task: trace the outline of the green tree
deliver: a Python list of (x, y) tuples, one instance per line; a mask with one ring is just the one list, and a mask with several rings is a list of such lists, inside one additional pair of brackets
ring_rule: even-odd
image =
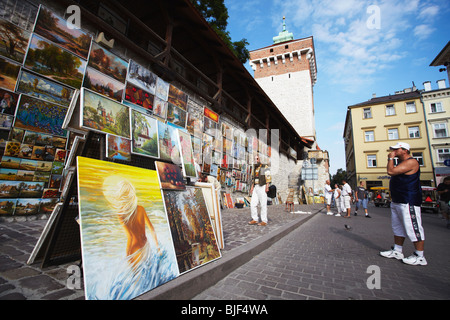
[(243, 64), (248, 61), (250, 55), (248, 50), (246, 46), (249, 44), (245, 38), (244, 38), (239, 41), (232, 41), (229, 33), (226, 29), (227, 25), (227, 21), (229, 17), (228, 12), (223, 0), (190, 0), (194, 5), (202, 14), (205, 19), (215, 31), (224, 41), (227, 45), (234, 53)]
[(342, 184), (342, 180), (346, 178), (347, 176), (347, 175), (346, 171), (340, 168), (336, 172), (336, 174), (332, 175), (331, 182), (330, 180), (330, 185), (331, 185), (333, 189), (336, 182), (339, 186), (340, 185)]

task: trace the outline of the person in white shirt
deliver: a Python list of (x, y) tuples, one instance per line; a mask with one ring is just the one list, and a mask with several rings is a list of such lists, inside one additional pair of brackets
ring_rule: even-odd
[(342, 181), (343, 185), (341, 195), (343, 195), (344, 205), (344, 207), (347, 212), (346, 218), (350, 218), (351, 208), (351, 204), (352, 190), (350, 186), (347, 182), (347, 181), (343, 179)]
[(341, 195), (341, 191), (338, 185), (339, 184), (335, 184), (334, 194), (335, 204), (335, 205), (337, 209), (337, 214), (336, 212), (335, 216), (340, 216), (341, 214), (341, 207), (342, 209), (341, 202), (342, 202), (341, 200), (343, 199)]
[(331, 187), (330, 185), (330, 181), (328, 180), (327, 179), (325, 186), (325, 197), (327, 209), (327, 215), (332, 215), (332, 213), (330, 209), (331, 208), (331, 204), (333, 192), (334, 191)]

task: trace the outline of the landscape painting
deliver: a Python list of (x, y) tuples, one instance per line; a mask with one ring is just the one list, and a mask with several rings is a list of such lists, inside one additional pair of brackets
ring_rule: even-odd
[(188, 95), (181, 90), (177, 88), (171, 84), (169, 87), (168, 102), (180, 108), (185, 111), (187, 111), (187, 107)]
[(170, 103), (168, 103), (167, 116), (167, 121), (183, 128), (185, 128), (186, 124), (186, 117), (187, 113), (183, 110)]
[(129, 66), (127, 77), (127, 81), (139, 87), (141, 87), (145, 90), (147, 90), (150, 94), (154, 95), (156, 91), (156, 82), (158, 77), (152, 72), (142, 66), (136, 62), (130, 59)]
[(175, 190), (163, 190), (164, 199), (171, 230), (180, 273), (184, 273), (221, 257), (221, 255), (203, 196), (202, 190), (199, 188), (187, 186), (185, 191)]
[(33, 34), (25, 61), (25, 67), (32, 71), (48, 77), (52, 79), (76, 88), (80, 88), (86, 68), (86, 60), (83, 59), (59, 47), (45, 39), (35, 34)]
[[(156, 171), (120, 164), (81, 157), (77, 157), (78, 193), (85, 295), (87, 300), (130, 300), (175, 278), (179, 275), (176, 257), (170, 230), (159, 185)], [(133, 244), (130, 239), (139, 239)]]
[(30, 32), (24, 30), (12, 23), (6, 20), (0, 19), (0, 55), (4, 56), (15, 61), (22, 63), (24, 59), (28, 44), (30, 36)]
[(17, 92), (23, 93), (28, 95), (34, 97), (45, 100), (50, 102), (55, 103), (68, 107), (69, 106), (74, 93), (74, 89), (67, 87), (45, 78), (31, 73), (23, 69), (18, 80)]
[(181, 169), (178, 165), (164, 162), (157, 161), (155, 162), (161, 189), (169, 189), (184, 190), (186, 187), (183, 179), (183, 175)]
[(85, 87), (96, 92), (115, 100), (119, 102), (122, 100), (123, 93), (125, 85), (118, 81), (113, 79), (90, 67), (88, 67), (85, 75), (83, 83), (83, 87)]
[(37, 132), (60, 136), (67, 136), (67, 131), (61, 128), (66, 115), (67, 108), (59, 105), (24, 95), (21, 95), (16, 112), (14, 127)]
[(15, 211), (17, 200), (18, 199), (1, 199), (0, 202), (0, 214), (11, 215), (13, 215)]
[(131, 110), (132, 128), (132, 152), (140, 155), (152, 157), (159, 158), (158, 133), (158, 122), (156, 119), (139, 112), (135, 110)]
[(127, 74), (128, 62), (124, 60), (116, 55), (103, 48), (96, 42), (92, 42), (92, 47), (90, 53), (88, 65), (109, 76), (125, 84), (126, 74)]
[(71, 52), (83, 57), (81, 58), (87, 59), (88, 54), (91, 42), (91, 36), (85, 32), (78, 28), (69, 28), (67, 21), (59, 17), (45, 7), (41, 6), (36, 20), (34, 32), (48, 39)]
[(29, 215), (38, 213), (41, 200), (42, 199), (31, 198), (29, 199), (18, 199), (16, 204), (16, 208), (14, 214), (15, 215), (25, 215), (29, 214)]
[(145, 109), (150, 111), (153, 109), (153, 105), (154, 95), (153, 95), (138, 87), (132, 84), (127, 82), (124, 99), (125, 100), (138, 105)]
[(195, 169), (194, 160), (192, 150), (192, 145), (191, 138), (190, 134), (181, 130), (178, 130), (179, 143), (181, 154), (182, 165), (184, 176), (197, 178), (197, 173)]
[(14, 91), (21, 66), (8, 60), (1, 57), (0, 58), (0, 88), (3, 88), (12, 91)]
[(120, 136), (130, 139), (131, 138), (130, 129), (130, 123), (129, 108), (115, 101), (83, 88), (82, 87), (81, 96), (81, 101), (82, 109), (80, 122), (84, 128)]
[(0, 198), (18, 198), (20, 191), (20, 185), (24, 182), (19, 181), (15, 181), (3, 180), (4, 181), (0, 181)]
[(131, 161), (131, 140), (121, 137), (108, 134), (107, 137), (107, 156), (108, 158), (120, 160)]

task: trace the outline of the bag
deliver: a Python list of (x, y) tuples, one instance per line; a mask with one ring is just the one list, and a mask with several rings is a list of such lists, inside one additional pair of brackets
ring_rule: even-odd
[(276, 196), (276, 192), (277, 190), (275, 185), (271, 185), (269, 188), (267, 195), (270, 198), (275, 198)]

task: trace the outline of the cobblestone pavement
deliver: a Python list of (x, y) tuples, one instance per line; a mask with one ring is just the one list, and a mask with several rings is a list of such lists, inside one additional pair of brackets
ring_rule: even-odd
[[(318, 299), (363, 300), (385, 299), (404, 300), (437, 300), (450, 298), (450, 275), (448, 267), (450, 263), (450, 230), (445, 227), (444, 221), (434, 214), (423, 213), (423, 222), (425, 230), (425, 256), (428, 262), (428, 266), (409, 266), (397, 260), (387, 259), (379, 256), (379, 251), (389, 249), (393, 243), (389, 209), (369, 207), (371, 219), (359, 215), (350, 219), (326, 215), (322, 213), (316, 215), (310, 220), (233, 272), (213, 286), (196, 296), (193, 300), (239, 299), (260, 300), (284, 299), (289, 300), (295, 299), (304, 300)], [(406, 239), (404, 247), (405, 256), (409, 256), (413, 250), (413, 245)], [(380, 289), (368, 288), (367, 282), (372, 287), (379, 283)], [(378, 283), (376, 275), (380, 275)]]

